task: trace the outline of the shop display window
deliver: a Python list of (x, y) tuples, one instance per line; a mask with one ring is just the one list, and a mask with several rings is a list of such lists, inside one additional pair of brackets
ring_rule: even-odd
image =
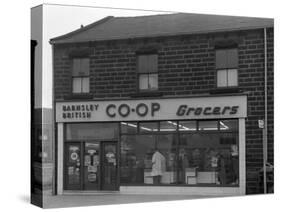
[[(171, 121), (149, 122), (142, 122), (136, 123), (136, 133), (131, 135), (121, 133), (121, 184), (150, 185), (154, 184), (161, 185), (183, 185), (188, 186), (192, 185), (203, 186), (238, 186), (239, 178), (239, 169), (238, 120), (234, 120)], [(157, 163), (157, 160), (162, 161), (157, 164), (162, 164), (159, 172), (153, 168), (153, 164)], [(146, 130), (141, 127), (148, 128), (156, 130)], [(157, 127), (159, 125), (159, 132)]]

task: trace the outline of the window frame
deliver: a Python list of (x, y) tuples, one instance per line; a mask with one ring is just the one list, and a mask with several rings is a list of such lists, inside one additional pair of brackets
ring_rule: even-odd
[[(72, 95), (83, 95), (92, 93), (90, 91), (90, 58), (88, 57), (72, 57), (71, 60), (71, 91)], [(74, 60), (84, 60), (82, 59), (87, 59), (89, 63), (88, 70), (88, 75), (74, 75)], [(73, 87), (74, 82), (73, 84), (74, 79), (80, 79), (81, 81), (81, 85), (80, 92), (74, 92), (73, 89), (74, 85)], [(88, 85), (89, 89), (88, 92), (83, 92), (83, 81), (84, 79), (88, 79), (89, 80)], [(80, 64), (80, 68), (81, 70), (81, 66)]]
[[(137, 92), (141, 93), (142, 92), (154, 92), (159, 90), (159, 78), (158, 61), (158, 53), (156, 52), (141, 52), (136, 54), (136, 58), (137, 82)], [(152, 72), (151, 71), (147, 72), (141, 72), (140, 70), (140, 66), (139, 57), (141, 56), (156, 56), (156, 71)], [(149, 83), (150, 75), (157, 75), (157, 88), (155, 89), (149, 88)], [(140, 86), (140, 77), (141, 75), (145, 75), (147, 78), (148, 83), (147, 81), (148, 88), (146, 89), (141, 89)]]
[[(146, 121), (124, 121), (127, 123), (133, 123), (131, 122), (137, 123), (137, 133), (122, 133), (120, 129), (119, 133), (119, 137), (120, 147), (121, 148), (122, 136), (129, 136), (156, 135), (156, 145), (158, 145), (158, 139), (157, 141), (159, 135), (172, 135), (177, 136), (176, 156), (177, 166), (176, 164), (177, 176), (177, 183), (173, 184), (159, 184), (161, 185), (150, 184), (131, 182), (121, 182), (121, 174), (122, 176), (121, 170), (122, 166), (121, 161), (121, 154), (122, 150), (120, 149), (120, 165), (119, 163), (120, 171), (120, 186), (140, 186), (144, 187), (149, 186), (159, 186), (163, 187), (167, 186), (196, 187), (211, 187), (222, 188), (226, 187), (235, 188), (239, 187), (241, 182), (240, 179), (240, 161), (238, 166), (239, 171), (238, 174), (238, 184), (194, 184), (196, 185), (188, 184), (181, 184), (179, 181), (179, 165), (178, 167), (179, 159), (179, 150), (181, 146), (181, 136), (186, 135), (193, 135), (197, 134), (206, 135), (214, 134), (221, 135), (227, 134), (228, 135), (232, 135), (236, 136), (237, 140), (236, 139), (236, 144), (238, 148), (238, 160), (239, 162), (241, 157), (240, 152), (241, 147), (239, 141), (239, 119), (235, 118), (230, 118), (226, 119), (193, 119), (171, 120), (165, 120), (170, 121), (177, 123), (177, 130), (168, 132), (160, 130), (160, 122), (164, 120)], [(159, 131), (155, 132), (141, 132), (139, 128), (139, 123), (144, 123), (154, 122), (158, 122)], [(196, 131), (179, 131), (179, 125), (181, 121), (196, 121)], [(216, 121), (218, 129), (216, 130), (199, 130), (199, 122), (206, 122), (212, 121)], [(236, 128), (227, 130), (222, 130), (220, 125), (220, 121), (224, 121), (224, 120), (236, 122), (237, 126)], [(121, 127), (121, 123), (119, 123), (119, 130)]]
[[(220, 89), (235, 88), (239, 87), (239, 54), (238, 47), (236, 46), (234, 47), (230, 47), (216, 48), (215, 51), (215, 61), (216, 77), (215, 82), (216, 80), (216, 88)], [(225, 51), (226, 57), (226, 66), (222, 68), (218, 68), (217, 61), (217, 51)], [(227, 52), (233, 50), (234, 50), (237, 52), (237, 56), (236, 61), (237, 59), (237, 64), (234, 66), (228, 66), (228, 57)], [(226, 73), (226, 86), (218, 86), (218, 72), (220, 71), (225, 71)], [(228, 77), (229, 73), (232, 70), (236, 70), (237, 74), (237, 79), (236, 77), (237, 85), (229, 85), (229, 81)]]

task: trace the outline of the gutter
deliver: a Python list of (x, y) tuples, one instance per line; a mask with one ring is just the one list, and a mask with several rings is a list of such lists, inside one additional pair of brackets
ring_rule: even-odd
[(263, 176), (264, 192), (266, 195), (267, 191), (267, 178), (266, 180), (267, 174), (267, 170), (266, 166), (268, 157), (268, 151), (267, 153), (268, 146), (267, 148), (268, 143), (268, 139), (267, 136), (268, 132), (267, 125), (268, 120), (267, 113), (268, 112), (267, 109), (267, 28), (264, 28), (264, 99), (265, 109), (264, 120), (263, 139)]

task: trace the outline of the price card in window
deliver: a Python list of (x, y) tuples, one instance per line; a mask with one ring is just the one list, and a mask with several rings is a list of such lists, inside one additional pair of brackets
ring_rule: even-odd
[(97, 166), (99, 165), (99, 156), (97, 155), (96, 154), (93, 158), (93, 163), (96, 167)]
[(73, 175), (74, 173), (74, 167), (68, 167), (68, 175)]
[(97, 178), (96, 174), (92, 173), (88, 175), (88, 181), (91, 182), (95, 182)]
[(91, 165), (91, 159), (90, 155), (86, 155), (84, 159), (85, 159), (84, 165), (87, 166)]
[(97, 166), (88, 166), (88, 172), (97, 172)]
[(91, 149), (87, 151), (89, 152), (88, 153), (92, 155), (97, 152), (95, 151), (97, 150)]

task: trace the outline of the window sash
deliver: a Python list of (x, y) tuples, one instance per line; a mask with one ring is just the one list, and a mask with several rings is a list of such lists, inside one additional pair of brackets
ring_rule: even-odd
[(90, 64), (89, 58), (74, 58), (73, 61), (72, 76), (75, 77), (88, 76), (89, 74), (89, 70), (90, 66), (89, 62)]
[(228, 86), (238, 86), (238, 70), (236, 69), (228, 69), (227, 74), (228, 72), (227, 83), (228, 81)]
[(88, 58), (74, 58), (72, 62), (72, 92), (75, 93), (89, 93), (90, 79), (89, 75), (90, 63), (90, 59)]
[(227, 51), (225, 50), (216, 50), (216, 69), (223, 69), (227, 68)]
[(81, 93), (81, 85), (82, 81), (81, 83), (81, 78), (75, 77), (76, 78), (72, 78), (72, 92), (75, 93)]
[(89, 83), (90, 85), (89, 80), (90, 82), (89, 76), (87, 77), (72, 77), (72, 92), (75, 93), (89, 93)]
[(227, 85), (227, 70), (218, 70), (217, 73), (217, 87), (226, 87)]
[(143, 74), (139, 74), (139, 89), (142, 90), (157, 90), (158, 88), (158, 74), (152, 73), (147, 73)]
[(138, 73), (157, 73), (158, 71), (158, 55), (154, 54), (150, 54), (146, 55), (140, 55), (139, 54), (137, 64), (138, 66), (137, 71), (138, 69)]
[(139, 89), (142, 90), (147, 90), (148, 88), (148, 74), (140, 74), (138, 78), (139, 78)]
[(138, 55), (137, 60), (138, 81), (138, 84), (139, 90), (157, 90), (158, 88), (158, 55), (156, 54), (146, 54), (142, 55)]
[(238, 52), (237, 48), (233, 49), (220, 49), (216, 50), (216, 69), (226, 69), (237, 68), (238, 66)]
[(221, 70), (217, 70), (217, 87), (231, 87), (238, 86), (238, 70), (236, 69), (223, 69)]
[(237, 48), (235, 49), (228, 49), (227, 52), (227, 68), (229, 69), (233, 68), (237, 68), (238, 66), (238, 50)]
[(158, 89), (158, 74), (149, 74), (148, 77), (148, 83), (149, 89), (153, 90)]

